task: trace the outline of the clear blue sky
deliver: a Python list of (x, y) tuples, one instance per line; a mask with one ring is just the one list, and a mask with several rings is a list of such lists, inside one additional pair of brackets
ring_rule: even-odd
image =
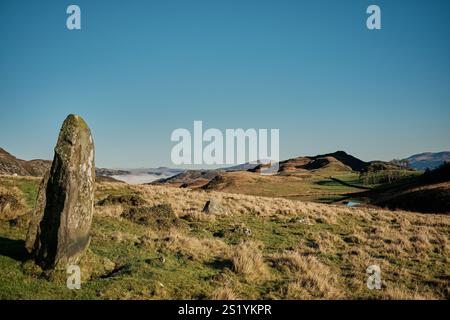
[[(67, 113), (81, 114), (91, 126), (96, 144), (97, 165), (108, 167), (144, 167), (170, 165), (171, 131), (177, 128), (192, 128), (193, 120), (203, 120), (206, 128), (280, 128), (281, 158), (344, 150), (365, 160), (405, 157), (417, 152), (450, 150), (450, 1), (308, 0), (262, 0), (182, 0), (138, 1), (98, 0), (44, 1), (0, 0), (0, 146), (21, 158), (51, 158), (60, 126)], [(382, 9), (382, 31), (369, 31), (366, 27), (366, 7), (377, 3)], [(82, 31), (66, 30), (66, 7), (71, 4), (80, 5), (82, 13)]]

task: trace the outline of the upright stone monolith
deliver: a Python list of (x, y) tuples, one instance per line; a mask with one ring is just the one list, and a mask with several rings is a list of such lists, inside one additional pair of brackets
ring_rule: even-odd
[(76, 115), (69, 115), (63, 123), (55, 150), (55, 155), (50, 172), (45, 177), (40, 187), (35, 210), (31, 220), (27, 236), (26, 247), (39, 265), (46, 269), (57, 268), (64, 268), (69, 264), (76, 264), (88, 247), (90, 242), (89, 234), (93, 215), (95, 177), (94, 146), (90, 130), (84, 120)]

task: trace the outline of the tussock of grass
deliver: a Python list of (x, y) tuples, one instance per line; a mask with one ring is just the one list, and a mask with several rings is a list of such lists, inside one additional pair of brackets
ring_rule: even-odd
[(337, 276), (329, 267), (322, 263), (315, 257), (311, 255), (302, 255), (297, 252), (285, 253), (274, 258), (276, 266), (282, 270), (286, 267), (289, 271), (291, 275), (291, 280), (282, 288), (283, 293), (287, 299), (298, 299), (321, 298), (334, 299), (341, 298), (343, 293), (338, 283)]
[(152, 207), (143, 206), (139, 207), (131, 207), (127, 209), (122, 213), (122, 217), (130, 220), (136, 223), (148, 226), (155, 226), (161, 229), (168, 229), (171, 227), (178, 226), (179, 222), (177, 217), (174, 212), (170, 204), (159, 204)]
[(129, 206), (142, 206), (146, 205), (146, 201), (142, 199), (139, 195), (135, 194), (118, 195), (114, 195), (110, 194), (105, 198), (99, 201), (98, 201), (97, 205), (101, 206), (110, 205), (117, 205), (117, 204)]
[(209, 259), (229, 256), (229, 248), (222, 240), (209, 238), (203, 239), (199, 239), (182, 233), (175, 229), (171, 229), (167, 234), (164, 234), (160, 237), (152, 238), (147, 236), (144, 241), (153, 241), (159, 245), (157, 246), (187, 257), (191, 260), (198, 261), (204, 261)]
[(245, 241), (238, 245), (233, 249), (233, 253), (231, 258), (233, 270), (238, 274), (247, 277), (254, 279), (261, 280), (268, 278), (269, 274), (266, 264), (264, 262), (263, 256), (259, 248), (261, 245), (252, 241)]
[(6, 220), (6, 221), (17, 218), (23, 215), (29, 211), (25, 201), (23, 193), (16, 187), (8, 189), (0, 186), (0, 220)]

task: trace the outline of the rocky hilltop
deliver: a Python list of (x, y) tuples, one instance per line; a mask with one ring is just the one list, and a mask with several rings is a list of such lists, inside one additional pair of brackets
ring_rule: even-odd
[(47, 160), (43, 160), (39, 159), (33, 160), (28, 161), (19, 159), (15, 157), (2, 148), (0, 148), (0, 174), (16, 175), (23, 176), (43, 176), (46, 171), (50, 169), (52, 161)]

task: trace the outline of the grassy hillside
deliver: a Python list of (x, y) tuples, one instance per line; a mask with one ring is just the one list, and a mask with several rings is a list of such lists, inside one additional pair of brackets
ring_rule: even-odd
[(258, 173), (244, 172), (221, 173), (209, 182), (203, 185), (204, 190), (225, 192), (268, 197), (279, 197), (294, 200), (312, 201), (325, 203), (337, 201), (345, 198), (347, 194), (359, 191), (361, 189), (335, 182), (331, 177), (334, 173), (343, 180), (350, 181), (358, 180), (358, 175), (350, 172), (344, 172), (326, 171), (322, 170), (319, 172), (309, 172), (302, 174), (265, 176)]
[[(0, 211), (0, 299), (245, 299), (423, 299), (448, 299), (449, 272), (448, 268), (450, 217), (441, 215), (431, 215), (364, 208), (350, 208), (281, 199), (158, 186), (132, 186), (124, 184), (102, 182), (97, 185), (95, 215), (91, 233), (92, 241), (88, 260), (81, 270), (95, 270), (88, 281), (83, 282), (81, 291), (67, 290), (64, 280), (41, 270), (28, 260), (23, 246), (26, 233), (26, 216), (31, 207), (30, 199), (37, 188), (38, 179), (0, 177), (0, 193), (4, 203), (18, 201), (5, 217), (5, 205)], [(383, 286), (381, 290), (368, 290), (366, 268), (373, 263), (381, 266)], [(207, 200), (211, 200), (222, 210), (205, 214), (202, 210)]]
[(372, 204), (393, 209), (399, 209), (429, 213), (450, 213), (450, 164), (446, 163), (433, 170), (427, 170), (425, 173), (413, 174), (389, 184), (378, 185), (370, 191), (358, 195), (367, 198)]

